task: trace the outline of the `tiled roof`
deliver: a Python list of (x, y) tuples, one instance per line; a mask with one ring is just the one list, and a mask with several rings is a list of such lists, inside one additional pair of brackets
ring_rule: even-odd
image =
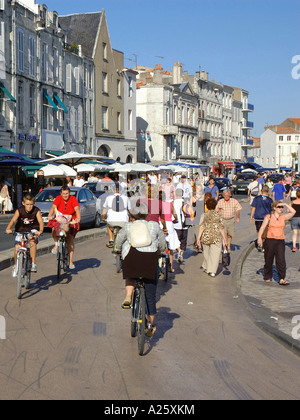
[(82, 46), (82, 51), (83, 55), (89, 57), (93, 58), (93, 52), (97, 36), (99, 26), (101, 18), (101, 12), (94, 12), (96, 13), (72, 14), (74, 15), (59, 16), (59, 24), (62, 29), (66, 31), (67, 39), (67, 43), (71, 45), (75, 43)]
[(294, 122), (298, 125), (300, 125), (300, 118), (288, 118), (289, 120)]
[(299, 134), (299, 131), (296, 130), (292, 128), (288, 127), (278, 127), (276, 131), (277, 134)]

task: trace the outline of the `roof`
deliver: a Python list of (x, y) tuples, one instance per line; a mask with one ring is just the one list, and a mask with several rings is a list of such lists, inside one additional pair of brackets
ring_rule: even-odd
[(86, 56), (92, 58), (101, 19), (102, 12), (96, 12), (94, 13), (86, 13), (69, 15), (63, 16), (59, 16), (59, 24), (62, 29), (66, 32), (67, 43), (71, 45), (75, 43), (82, 46), (82, 53)]
[(274, 131), (278, 134), (299, 134), (299, 131), (296, 130), (292, 128), (288, 127), (279, 127)]
[(300, 118), (288, 118), (288, 120), (295, 122), (297, 125), (300, 125)]

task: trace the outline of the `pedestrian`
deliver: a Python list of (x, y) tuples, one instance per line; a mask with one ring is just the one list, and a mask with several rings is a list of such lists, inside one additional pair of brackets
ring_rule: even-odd
[(215, 199), (211, 198), (207, 200), (207, 205), (208, 211), (204, 213), (200, 224), (197, 243), (199, 248), (203, 245), (203, 252), (204, 258), (202, 266), (205, 272), (209, 274), (211, 277), (215, 277), (218, 269), (222, 248), (222, 243), (225, 250), (227, 247), (227, 239), (224, 228), (223, 220), (220, 214), (216, 210), (217, 203)]
[(296, 252), (297, 250), (297, 234), (299, 234), (299, 250), (300, 248), (300, 188), (296, 193), (296, 199), (292, 202), (291, 206), (296, 212), (292, 219), (291, 220), (291, 227), (293, 234), (292, 239), (293, 245), (292, 252)]
[(5, 214), (8, 209), (8, 203), (10, 199), (10, 197), (8, 187), (3, 177), (0, 182), (0, 210), (1, 210), (0, 214)]
[(173, 202), (175, 197), (174, 198), (175, 188), (173, 184), (172, 185), (172, 180), (171, 178), (167, 178), (167, 182), (166, 183), (162, 185), (162, 190), (165, 194), (165, 201), (172, 202)]
[(77, 187), (81, 187), (83, 186), (85, 182), (83, 178), (82, 178), (80, 174), (77, 174), (77, 176), (75, 180), (74, 178), (73, 186)]
[(250, 205), (252, 204), (254, 197), (258, 196), (260, 193), (261, 184), (258, 181), (258, 176), (254, 176), (254, 178), (252, 182), (248, 185), (248, 201), (250, 201)]
[[(286, 221), (291, 220), (297, 211), (287, 204), (280, 201), (274, 201), (272, 204), (272, 214), (265, 216), (264, 221), (258, 233), (258, 246), (263, 247), (263, 241), (262, 236), (265, 229), (268, 229), (266, 238), (264, 242), (264, 257), (265, 261), (264, 270), (265, 279), (266, 283), (271, 283), (273, 276), (273, 262), (275, 257), (276, 268), (279, 278), (279, 285), (285, 286), (290, 284), (285, 280), (286, 274), (285, 245), (285, 236), (284, 232)], [(288, 211), (286, 214), (282, 214), (285, 206)]]
[(174, 227), (180, 242), (180, 249), (178, 253), (178, 257), (177, 259), (178, 263), (182, 263), (183, 261), (184, 252), (186, 251), (187, 246), (188, 230), (188, 226), (185, 225), (185, 218), (183, 212), (184, 199), (183, 198), (183, 190), (179, 188), (177, 188), (175, 192), (174, 208), (176, 213), (177, 219), (177, 223), (174, 223)]
[(116, 251), (122, 251), (123, 266), (122, 264), (123, 277), (125, 280), (125, 298), (122, 304), (122, 308), (130, 307), (135, 284), (135, 279), (142, 277), (145, 285), (147, 302), (149, 311), (149, 318), (150, 326), (145, 335), (152, 336), (156, 329), (154, 322), (157, 310), (156, 309), (157, 269), (159, 255), (165, 251), (166, 247), (165, 237), (157, 222), (145, 220), (148, 214), (148, 209), (146, 203), (140, 203), (140, 206), (132, 206), (130, 212), (131, 222), (126, 223), (124, 227), (119, 233), (116, 239)]
[(177, 185), (176, 189), (182, 189), (183, 193), (182, 198), (183, 198), (185, 203), (187, 203), (191, 204), (192, 200), (193, 193), (193, 189), (189, 182), (187, 182), (187, 178), (184, 174), (181, 176), (181, 180), (179, 184)]
[[(271, 213), (271, 208), (273, 201), (269, 196), (269, 187), (266, 185), (264, 185), (261, 192), (261, 195), (256, 196), (253, 201), (251, 205), (250, 222), (251, 225), (254, 218), (255, 222), (255, 225), (257, 233), (257, 235), (259, 231), (266, 215), (270, 215)], [(257, 239), (256, 241), (256, 246), (257, 244)]]
[(211, 193), (213, 199), (214, 198), (217, 202), (219, 198), (219, 188), (215, 185), (215, 181), (213, 177), (210, 177), (207, 185), (204, 190), (204, 193)]
[(279, 201), (284, 200), (286, 191), (284, 186), (282, 182), (282, 178), (279, 178), (277, 183), (274, 186), (272, 191), (273, 195), (273, 201)]
[(230, 254), (232, 240), (235, 230), (235, 217), (238, 224), (240, 221), (240, 211), (243, 209), (239, 202), (235, 199), (231, 197), (231, 193), (229, 189), (223, 190), (223, 198), (219, 200), (219, 201), (216, 207), (216, 211), (221, 215), (223, 219), (224, 229), (227, 236), (227, 245), (228, 251)]

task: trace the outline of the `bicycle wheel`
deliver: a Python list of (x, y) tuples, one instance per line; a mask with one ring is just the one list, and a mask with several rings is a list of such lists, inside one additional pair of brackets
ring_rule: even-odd
[(66, 242), (64, 241), (62, 244), (62, 267), (65, 272), (67, 271), (68, 261), (68, 255), (66, 246)]
[(139, 301), (136, 290), (134, 291), (133, 304), (132, 310), (131, 327), (131, 337), (135, 337), (136, 336), (137, 328), (137, 316), (139, 305)]
[(24, 260), (24, 256), (22, 252), (20, 252), (17, 258), (17, 298), (20, 299), (21, 299), (21, 292), (22, 286), (23, 276), (24, 266), (23, 268)]
[(118, 253), (116, 253), (115, 256), (116, 265), (116, 269), (117, 273), (121, 273), (122, 271), (122, 262), (121, 255)]
[(31, 264), (29, 258), (27, 261), (27, 265), (24, 276), (25, 288), (27, 291), (30, 287), (31, 273)]
[(61, 275), (62, 261), (62, 245), (61, 241), (59, 241), (57, 253), (57, 277), (59, 280)]
[(138, 319), (137, 325), (138, 345), (138, 352), (140, 356), (143, 355), (144, 350), (145, 338), (145, 326), (146, 328), (145, 321), (145, 311), (146, 305), (145, 294), (145, 290), (142, 286), (139, 290), (139, 298)]
[(165, 282), (169, 281), (168, 280), (169, 268), (169, 258), (167, 254), (165, 258), (164, 257), (163, 268), (163, 273)]

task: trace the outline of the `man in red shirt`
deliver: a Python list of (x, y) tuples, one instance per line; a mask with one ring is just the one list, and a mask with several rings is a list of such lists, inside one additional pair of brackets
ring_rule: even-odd
[[(73, 262), (74, 250), (74, 239), (80, 227), (79, 225), (81, 217), (79, 205), (78, 201), (75, 196), (70, 195), (70, 188), (67, 186), (63, 186), (61, 189), (61, 195), (57, 196), (53, 203), (52, 207), (48, 215), (48, 220), (51, 221), (53, 214), (57, 214), (57, 211), (65, 215), (72, 215), (72, 220), (70, 223), (70, 229), (67, 235), (67, 243), (69, 258), (69, 268), (74, 269), (75, 267)], [(55, 232), (54, 227), (52, 230), (52, 236), (54, 240), (55, 245), (51, 252), (55, 255), (57, 253), (58, 243), (58, 238)]]

